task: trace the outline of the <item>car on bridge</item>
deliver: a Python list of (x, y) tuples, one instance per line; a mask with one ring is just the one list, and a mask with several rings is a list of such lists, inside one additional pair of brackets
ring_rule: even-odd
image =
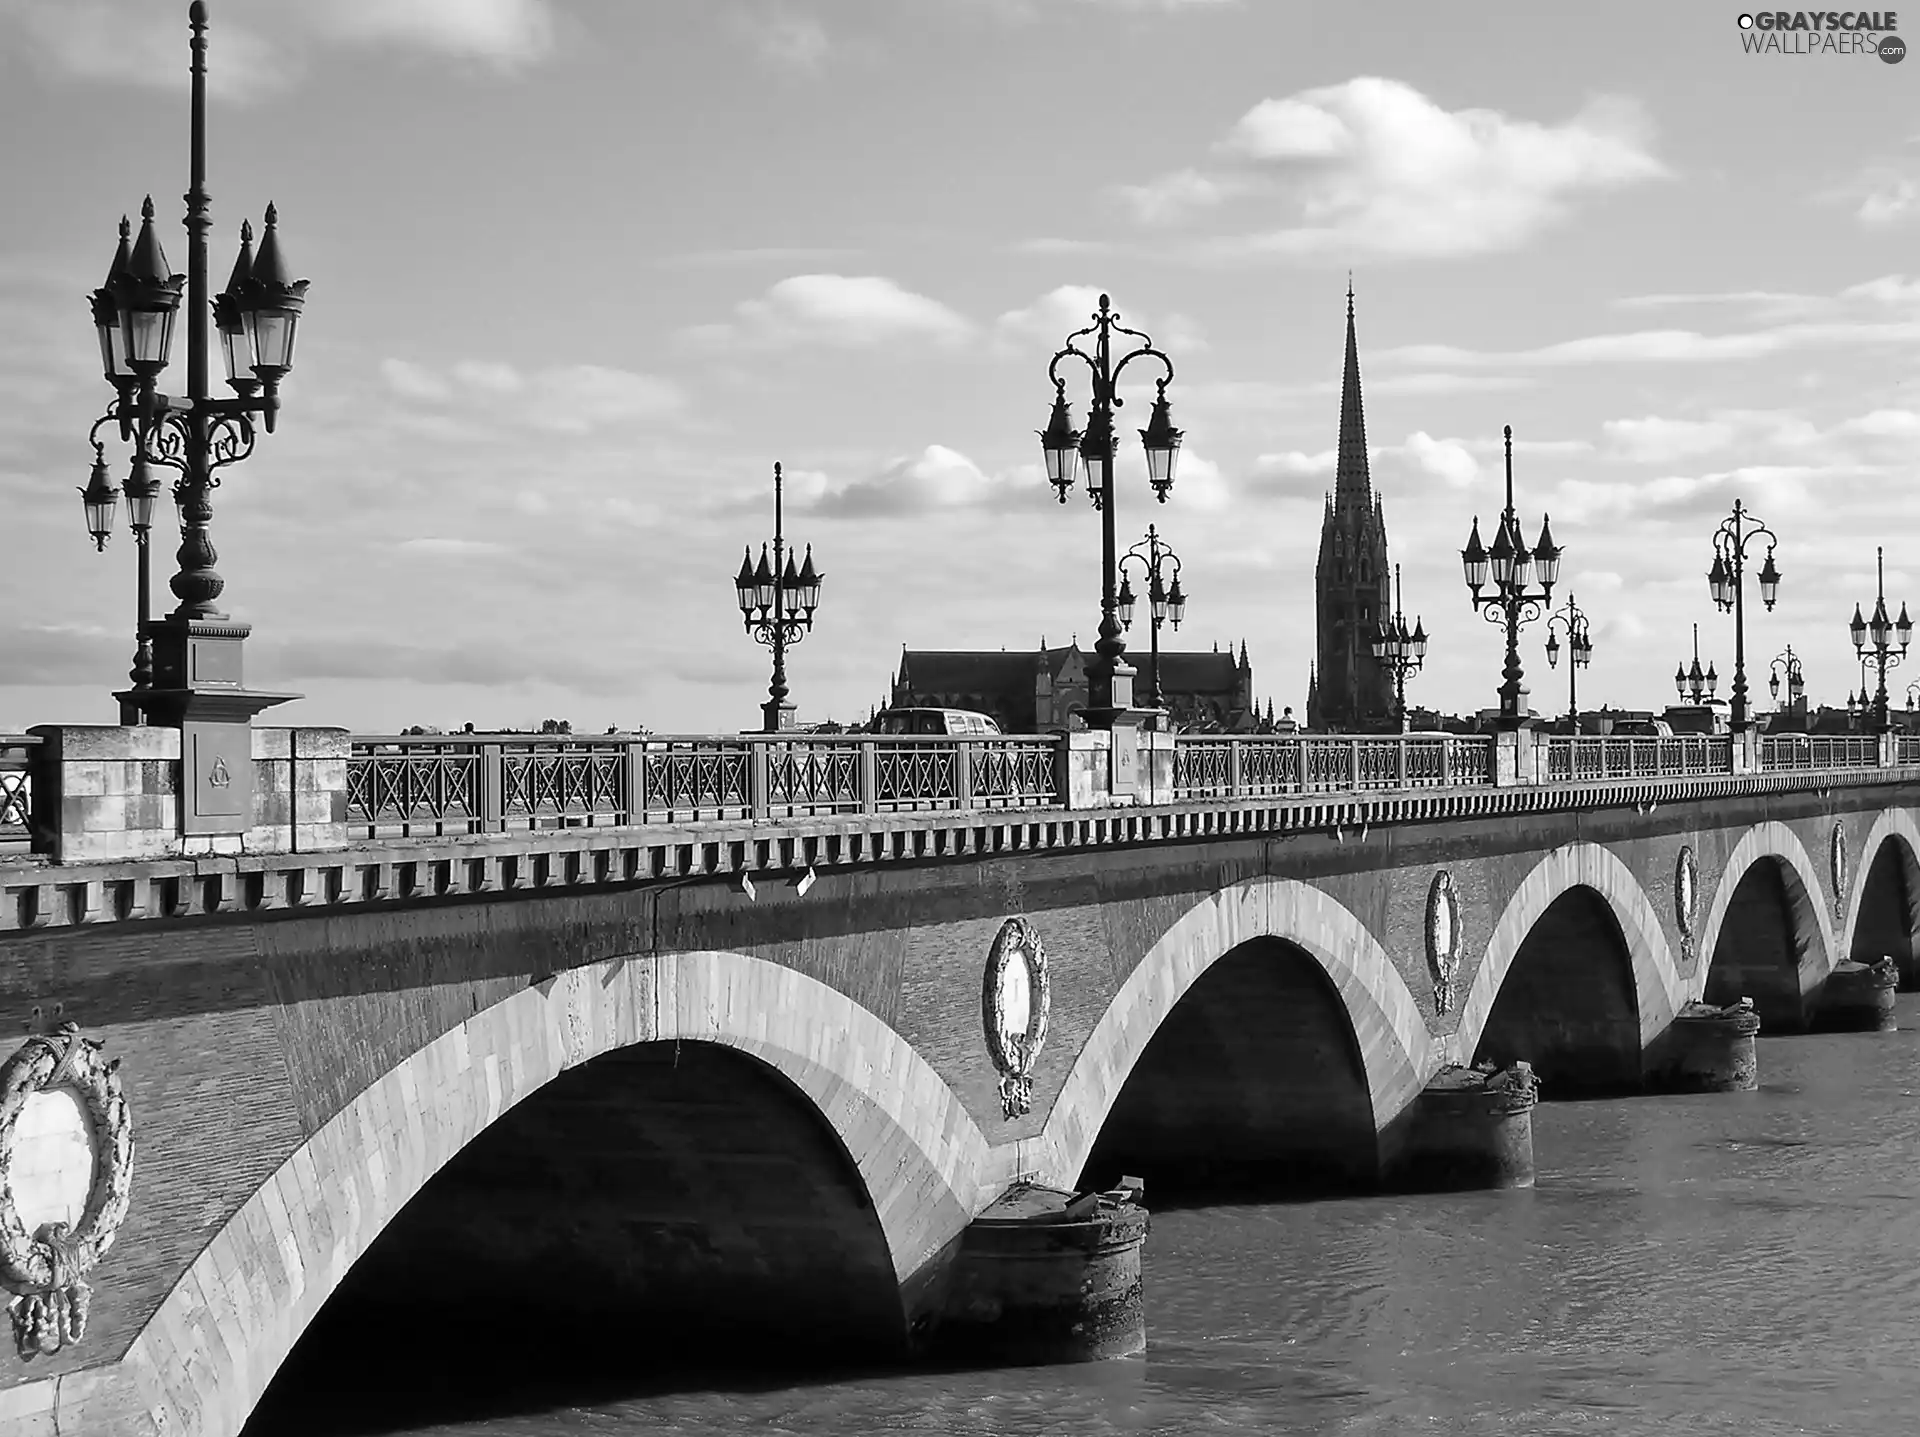
[(1002, 731), (997, 721), (989, 715), (975, 711), (930, 707), (908, 707), (884, 710), (875, 717), (871, 732), (884, 735), (948, 735), (957, 736), (1000, 735)]

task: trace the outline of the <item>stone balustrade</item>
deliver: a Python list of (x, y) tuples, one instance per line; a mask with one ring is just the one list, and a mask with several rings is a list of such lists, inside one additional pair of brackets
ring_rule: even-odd
[(1237, 805), (1341, 795), (1440, 795), (1516, 789), (1559, 789), (1578, 807), (1598, 789), (1771, 777), (1770, 789), (1920, 766), (1920, 736), (1571, 737), (1524, 730), (1494, 735), (1177, 735), (1140, 728), (1030, 736), (727, 735), (590, 737), (500, 734), (356, 737), (339, 728), (253, 728), (250, 808), (225, 834), (183, 831), (181, 731), (159, 727), (47, 726), (0, 739), (0, 865), (110, 863), (329, 852), (357, 845), (424, 842), (550, 830), (657, 829), (734, 844), (741, 829), (823, 833), (1016, 825), (1043, 812)]

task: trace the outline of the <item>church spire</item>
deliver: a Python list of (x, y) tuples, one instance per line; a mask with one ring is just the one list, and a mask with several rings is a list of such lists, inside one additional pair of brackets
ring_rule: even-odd
[(1354, 295), (1350, 273), (1347, 294), (1347, 323), (1334, 501), (1335, 510), (1342, 511), (1357, 510), (1363, 515), (1374, 507), (1370, 478), (1354, 315)]

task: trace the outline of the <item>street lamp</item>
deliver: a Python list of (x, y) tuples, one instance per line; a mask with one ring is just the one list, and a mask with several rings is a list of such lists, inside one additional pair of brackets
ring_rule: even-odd
[(771, 734), (791, 727), (793, 707), (785, 702), (789, 691), (786, 681), (785, 654), (788, 647), (799, 643), (812, 628), (823, 576), (815, 570), (809, 544), (803, 562), (797, 569), (783, 533), (783, 477), (781, 464), (774, 463), (776, 525), (770, 557), (765, 543), (756, 567), (749, 546), (734, 582), (747, 634), (772, 650), (773, 665), (768, 702), (763, 705), (763, 732)]
[[(1159, 537), (1155, 526), (1150, 525), (1145, 539), (1131, 548), (1119, 561), (1121, 576), (1116, 604), (1122, 628), (1130, 629), (1136, 598), (1125, 573), (1129, 563), (1140, 563), (1147, 584), (1150, 609), (1150, 660), (1146, 706), (1155, 710), (1163, 707), (1160, 673), (1158, 635), (1163, 622), (1170, 622), (1176, 632), (1183, 618), (1187, 597), (1180, 587), (1181, 560)], [(1163, 583), (1163, 570), (1171, 563), (1171, 585)]]
[(1429, 640), (1419, 617), (1411, 631), (1407, 628), (1401, 606), (1401, 568), (1397, 563), (1394, 567), (1394, 611), (1376, 630), (1372, 640), (1372, 653), (1393, 675), (1395, 687), (1395, 711), (1399, 730), (1404, 733), (1409, 727), (1405, 690), (1407, 677), (1422, 670)]
[[(106, 417), (135, 448), (126, 496), (139, 554), (139, 636), (131, 689), (120, 696), (123, 722), (177, 723), (194, 716), (226, 721), (293, 696), (256, 693), (240, 702), (240, 648), (251, 627), (230, 621), (213, 607), (225, 588), (209, 533), (218, 470), (249, 457), (255, 442), (254, 415), (273, 433), (279, 406), (278, 387), (292, 368), (296, 332), (309, 282), (290, 280), (277, 235), (277, 210), (269, 204), (257, 254), (250, 224), (242, 224), (240, 252), (225, 293), (209, 296), (207, 237), (210, 201), (206, 186), (206, 66), (208, 10), (203, 0), (190, 5), (190, 186), (186, 197), (189, 262), (186, 275), (171, 274), (154, 225), (154, 203), (147, 197), (137, 238), (125, 217), (106, 281), (89, 296), (106, 379), (117, 395)], [(147, 535), (158, 484), (149, 471), (154, 464), (172, 468), (182, 539), (170, 588), (179, 602), (160, 622), (147, 618)], [(115, 506), (106, 499), (104, 449), (92, 435), (96, 481), (83, 491), (88, 530), (100, 550), (110, 534)], [(187, 317), (187, 394), (180, 398), (158, 392), (183, 298)], [(208, 397), (208, 318), (219, 333), (232, 399)]]
[(1548, 618), (1549, 630), (1545, 649), (1550, 667), (1556, 667), (1560, 648), (1555, 629), (1563, 626), (1568, 633), (1569, 663), (1569, 716), (1570, 732), (1577, 735), (1579, 731), (1577, 699), (1577, 672), (1581, 668), (1590, 666), (1593, 646), (1590, 635), (1588, 616), (1578, 607), (1570, 591), (1565, 605)]
[[(1089, 496), (1102, 517), (1102, 614), (1094, 661), (1089, 666), (1089, 706), (1083, 715), (1090, 728), (1111, 728), (1117, 717), (1132, 707), (1132, 668), (1127, 665), (1115, 584), (1118, 568), (1115, 532), (1113, 461), (1118, 441), (1113, 432), (1112, 412), (1124, 404), (1114, 388), (1126, 366), (1137, 358), (1149, 358), (1164, 368), (1148, 425), (1139, 432), (1145, 452), (1150, 483), (1158, 500), (1164, 504), (1173, 484), (1176, 459), (1184, 434), (1172, 425), (1165, 390), (1174, 373), (1170, 359), (1144, 333), (1123, 326), (1103, 292), (1091, 326), (1074, 332), (1051, 360), (1048, 373), (1056, 392), (1047, 429), (1039, 432), (1049, 478), (1064, 505), (1079, 467), (1084, 464)], [(1058, 364), (1070, 354), (1084, 360), (1091, 373), (1092, 399), (1086, 432), (1074, 430)], [(1114, 333), (1132, 336), (1141, 342), (1116, 360), (1112, 355), (1111, 338)], [(1093, 354), (1076, 347), (1075, 340), (1089, 336), (1096, 338)]]
[(1785, 676), (1788, 698), (1787, 707), (1791, 709), (1799, 705), (1804, 697), (1805, 685), (1801, 660), (1788, 644), (1783, 653), (1772, 660), (1770, 666), (1769, 688), (1771, 697), (1778, 704), (1783, 672)]
[(1768, 547), (1758, 579), (1761, 597), (1768, 612), (1774, 608), (1780, 576), (1774, 562), (1774, 550), (1778, 540), (1773, 531), (1755, 517), (1736, 498), (1730, 518), (1723, 520), (1713, 536), (1715, 559), (1708, 576), (1713, 601), (1724, 612), (1730, 611), (1735, 615), (1736, 663), (1730, 707), (1730, 727), (1737, 731), (1744, 728), (1748, 722), (1747, 685), (1744, 664), (1744, 577), (1748, 545), (1764, 534)]
[[(1858, 605), (1849, 626), (1851, 639), (1863, 664), (1872, 664), (1878, 673), (1877, 688), (1872, 700), (1875, 730), (1884, 732), (1891, 726), (1886, 683), (1886, 672), (1900, 663), (1906, 654), (1912, 637), (1913, 625), (1904, 602), (1897, 622), (1889, 620), (1884, 593), (1884, 549), (1876, 547), (1877, 581), (1876, 607), (1870, 621), (1864, 618)], [(1862, 709), (1866, 702), (1863, 666)], [(1899, 646), (1897, 653), (1892, 650), (1895, 643)]]
[[(1468, 544), (1461, 553), (1472, 606), (1490, 622), (1505, 624), (1506, 658), (1500, 695), (1500, 727), (1515, 730), (1525, 721), (1520, 709), (1523, 673), (1518, 650), (1518, 629), (1546, 613), (1563, 551), (1552, 542), (1549, 520), (1544, 516), (1538, 543), (1530, 553), (1522, 535), (1514, 506), (1512, 468), (1512, 428), (1505, 425), (1506, 501), (1492, 548), (1482, 547), (1476, 514)], [(1495, 589), (1491, 594), (1480, 594), (1490, 575)], [(1536, 593), (1531, 587), (1536, 568), (1541, 586)]]
[(1696, 706), (1713, 702), (1719, 677), (1710, 661), (1703, 673), (1698, 652), (1698, 626), (1696, 622), (1693, 626), (1693, 655), (1690, 667), (1677, 666), (1675, 676), (1676, 691), (1681, 699)]

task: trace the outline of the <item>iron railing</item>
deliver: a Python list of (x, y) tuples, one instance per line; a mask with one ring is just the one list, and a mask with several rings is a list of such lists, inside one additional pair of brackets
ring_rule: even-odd
[[(1823, 735), (1783, 734), (1765, 736), (1761, 739), (1760, 766), (1762, 771), (1813, 770), (1879, 766), (1880, 742), (1877, 735)], [(1900, 761), (1909, 762), (1903, 737)]]
[(41, 742), (39, 736), (0, 734), (0, 853), (27, 851), (31, 845), (31, 780), (29, 764), (33, 751)]
[(1324, 792), (1370, 791), (1492, 783), (1492, 737), (1440, 735), (1348, 736), (1299, 735), (1238, 737), (1212, 735), (1178, 736), (1173, 752), (1172, 790), (1175, 801)]
[(1547, 777), (1550, 782), (1566, 782), (1684, 776), (1700, 774), (1731, 774), (1734, 770), (1732, 736), (1598, 737), (1555, 735), (1547, 739)]
[(362, 837), (433, 836), (546, 828), (716, 821), (953, 809), (1035, 807), (1056, 805), (1055, 739), (1042, 736), (953, 737), (834, 735), (649, 736), (644, 738), (465, 734), (457, 735), (354, 737), (348, 771), (348, 825)]

